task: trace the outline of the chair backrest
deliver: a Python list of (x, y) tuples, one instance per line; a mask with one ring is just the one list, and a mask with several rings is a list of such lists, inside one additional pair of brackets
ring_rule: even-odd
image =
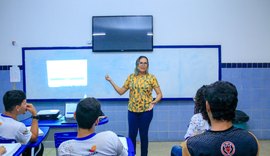
[(128, 156), (135, 156), (135, 151), (132, 141), (129, 137), (126, 137), (128, 146)]
[(182, 156), (182, 147), (178, 145), (174, 145), (171, 150), (171, 156)]
[(14, 139), (9, 139), (1, 137), (0, 138), (0, 143), (15, 143), (18, 142)]
[(55, 148), (58, 148), (59, 146), (62, 142), (76, 138), (77, 134), (77, 132), (56, 132), (58, 133), (54, 133)]
[[(135, 156), (135, 152), (134, 147), (132, 141), (129, 137), (125, 137), (121, 135), (118, 135), (119, 138), (125, 138), (126, 140), (126, 144), (128, 151), (128, 156)], [(125, 147), (125, 143), (123, 143), (121, 139), (120, 140)]]
[(58, 156), (58, 148), (62, 142), (76, 138), (77, 134), (77, 132), (56, 132), (58, 133), (54, 133), (54, 139), (56, 151), (56, 155)]

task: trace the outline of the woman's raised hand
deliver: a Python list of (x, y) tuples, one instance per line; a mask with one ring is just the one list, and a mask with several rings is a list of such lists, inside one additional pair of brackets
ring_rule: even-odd
[(110, 76), (107, 74), (105, 77), (105, 78), (107, 81), (111, 81), (112, 80)]

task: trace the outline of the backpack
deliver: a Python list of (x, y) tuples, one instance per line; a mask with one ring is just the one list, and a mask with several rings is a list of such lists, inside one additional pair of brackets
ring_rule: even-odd
[(243, 123), (248, 121), (249, 120), (249, 116), (244, 112), (239, 110), (236, 110), (235, 113), (235, 118), (233, 119), (233, 123)]

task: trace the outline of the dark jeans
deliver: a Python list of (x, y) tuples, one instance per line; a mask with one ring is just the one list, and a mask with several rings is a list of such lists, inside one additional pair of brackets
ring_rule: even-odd
[[(34, 155), (37, 156), (42, 156), (43, 155), (44, 147), (42, 143), (40, 145), (34, 148), (34, 152), (35, 150)], [(26, 148), (26, 149), (23, 153), (22, 155), (25, 156), (31, 156), (31, 149), (33, 148)]]
[(141, 156), (147, 156), (148, 150), (148, 132), (151, 121), (153, 117), (153, 109), (150, 111), (148, 111), (139, 113), (128, 111), (128, 115), (129, 131), (129, 136), (133, 143), (135, 152), (136, 152), (136, 139), (138, 131), (139, 131), (141, 144)]

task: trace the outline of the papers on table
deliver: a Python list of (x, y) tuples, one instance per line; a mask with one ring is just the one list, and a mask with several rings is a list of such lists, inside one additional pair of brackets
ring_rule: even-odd
[(128, 149), (128, 147), (126, 137), (118, 137), (123, 145), (123, 146), (127, 151)]
[[(44, 133), (39, 127), (38, 134), (39, 136), (43, 136), (44, 134)], [(26, 128), (30, 131), (31, 127), (30, 125), (29, 127)]]
[(6, 150), (6, 152), (1, 156), (12, 156), (21, 146), (21, 144), (19, 143), (1, 143), (0, 146), (4, 146)]

